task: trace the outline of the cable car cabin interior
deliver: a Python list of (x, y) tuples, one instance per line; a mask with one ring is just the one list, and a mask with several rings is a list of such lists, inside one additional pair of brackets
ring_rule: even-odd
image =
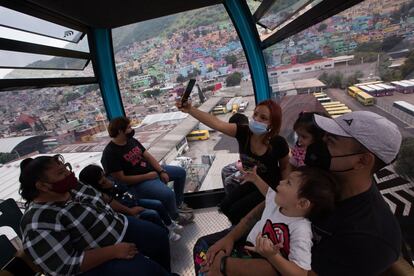
[[(392, 82), (413, 78), (414, 67), (411, 61), (414, 54), (414, 0), (365, 0), (293, 0), (289, 1), (263, 0), (101, 1), (1, 0), (0, 5), (0, 116), (2, 123), (0, 133), (0, 220), (2, 247), (1, 266), (7, 265), (22, 245), (19, 225), (22, 214), (27, 207), (20, 193), (21, 162), (27, 158), (61, 155), (77, 176), (87, 166), (93, 164), (100, 166), (104, 150), (114, 137), (109, 135), (107, 129), (112, 120), (119, 117), (129, 117), (129, 125), (115, 135), (125, 137), (130, 126), (135, 132), (135, 138), (156, 163), (157, 179), (165, 180), (163, 165), (173, 165), (186, 172), (183, 200), (188, 207), (178, 210), (178, 217), (192, 217), (169, 241), (172, 272), (182, 275), (194, 275), (193, 248), (198, 238), (230, 228), (232, 223), (217, 207), (228, 196), (223, 175), (230, 176), (240, 188), (241, 178), (255, 173), (245, 168), (247, 162), (239, 152), (238, 140), (213, 129), (216, 125), (210, 123), (209, 140), (191, 141), (185, 137), (203, 120), (192, 113), (180, 112), (176, 105), (190, 79), (197, 79), (191, 94), (191, 105), (206, 113), (214, 112), (216, 106), (225, 106), (232, 98), (241, 97), (247, 106), (243, 113), (251, 122), (257, 119), (256, 105), (270, 98), (281, 107), (281, 126), (278, 134), (286, 143), (285, 157), (289, 159), (301, 136), (295, 133), (294, 123), (305, 112), (324, 112), (324, 106), (341, 103), (351, 108), (344, 117), (357, 111), (367, 111), (384, 117), (395, 124), (404, 138), (397, 161), (376, 172), (373, 182), (402, 229), (401, 251), (389, 266), (382, 269), (383, 275), (412, 275), (414, 194), (412, 163), (414, 142), (414, 117), (393, 107), (393, 101), (403, 101), (414, 104), (414, 94), (396, 93), (382, 97), (369, 106), (358, 104), (346, 91), (358, 83), (374, 81), (387, 85)], [(230, 269), (235, 257), (230, 257), (207, 269), (231, 276)], [(234, 114), (229, 110), (212, 115), (225, 123), (235, 119)], [(322, 91), (323, 101), (313, 96)], [(312, 262), (312, 269), (317, 273), (319, 268)], [(202, 261), (206, 252), (195, 257)], [(266, 264), (281, 272), (270, 261)], [(303, 272), (304, 268), (288, 260)], [(171, 180), (167, 185), (173, 189), (174, 184)], [(398, 231), (393, 231), (391, 237), (398, 236)], [(275, 237), (280, 234), (272, 227)], [(231, 124), (230, 134), (236, 131)], [(262, 134), (271, 131), (270, 125)], [(283, 166), (280, 159), (275, 166)], [(243, 126), (237, 123), (237, 131)], [(351, 269), (359, 272), (359, 266)]]

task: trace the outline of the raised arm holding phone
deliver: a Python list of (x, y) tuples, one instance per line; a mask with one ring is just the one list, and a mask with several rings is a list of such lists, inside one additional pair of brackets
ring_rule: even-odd
[[(206, 125), (214, 129), (237, 139), (239, 145), (240, 159), (245, 169), (256, 167), (257, 175), (269, 186), (273, 189), (278, 185), (279, 181), (287, 176), (288, 172), (288, 156), (289, 148), (284, 138), (278, 135), (280, 130), (282, 113), (280, 106), (275, 102), (271, 100), (267, 100), (258, 104), (255, 109), (249, 125), (245, 125), (229, 123), (222, 121), (213, 115), (202, 111), (192, 106), (190, 101), (182, 102), (177, 100), (176, 105), (181, 111), (189, 114)], [(240, 220), (245, 215), (265, 198), (253, 183), (246, 183), (236, 189), (226, 196), (220, 206), (221, 211), (228, 217), (233, 224), (237, 224)]]

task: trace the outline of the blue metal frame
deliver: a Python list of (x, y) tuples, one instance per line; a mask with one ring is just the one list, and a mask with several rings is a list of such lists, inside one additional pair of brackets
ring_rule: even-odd
[(110, 120), (116, 117), (125, 116), (125, 112), (123, 106), (118, 83), (113, 53), (112, 37), (110, 29), (92, 29), (91, 34), (95, 50), (95, 68), (102, 95), (108, 118)]
[(229, 15), (235, 27), (238, 34), (246, 56), (247, 61), (249, 65), (255, 95), (256, 103), (258, 103), (264, 100), (271, 98), (271, 89), (269, 83), (268, 74), (261, 46), (261, 42), (250, 11), (246, 2), (238, 0), (225, 0), (224, 4)]

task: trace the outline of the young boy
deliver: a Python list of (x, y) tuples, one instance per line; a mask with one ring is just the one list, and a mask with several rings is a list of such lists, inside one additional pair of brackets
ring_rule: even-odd
[[(88, 184), (109, 197), (113, 200), (117, 200), (127, 209), (137, 208), (139, 205), (142, 209), (142, 211), (138, 213), (140, 218), (168, 228), (170, 232), (169, 235), (170, 240), (175, 241), (179, 240), (181, 236), (172, 230), (181, 230), (183, 227), (171, 220), (164, 206), (159, 200), (149, 199), (139, 199), (133, 194), (129, 193), (127, 187), (115, 181), (113, 181), (106, 177), (102, 168), (96, 165), (88, 165), (79, 173), (79, 178), (83, 183)], [(123, 212), (123, 210), (117, 210), (115, 211)]]
[[(306, 275), (307, 271), (311, 270), (311, 258), (312, 236), (311, 224), (308, 218), (321, 217), (328, 215), (334, 208), (337, 195), (337, 183), (331, 174), (317, 168), (301, 167), (289, 174), (288, 179), (282, 180), (275, 190), (269, 188), (266, 193), (265, 208), (260, 219), (249, 232), (246, 243), (252, 245), (245, 247), (248, 251), (243, 254), (242, 258), (246, 258), (246, 256), (266, 258), (272, 264), (273, 268), (283, 275)], [(225, 253), (207, 252), (204, 262), (200, 264), (202, 268), (200, 272), (210, 271), (210, 262)], [(260, 179), (253, 169), (244, 179), (256, 184)], [(226, 264), (228, 257), (222, 256), (221, 264), (222, 273), (226, 273)], [(240, 253), (235, 255), (240, 257)]]

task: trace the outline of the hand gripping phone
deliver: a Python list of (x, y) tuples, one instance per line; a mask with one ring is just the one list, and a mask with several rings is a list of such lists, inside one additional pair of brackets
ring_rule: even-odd
[(191, 92), (195, 84), (196, 80), (194, 79), (190, 79), (187, 86), (185, 91), (181, 99), (181, 102), (182, 104), (187, 102)]

